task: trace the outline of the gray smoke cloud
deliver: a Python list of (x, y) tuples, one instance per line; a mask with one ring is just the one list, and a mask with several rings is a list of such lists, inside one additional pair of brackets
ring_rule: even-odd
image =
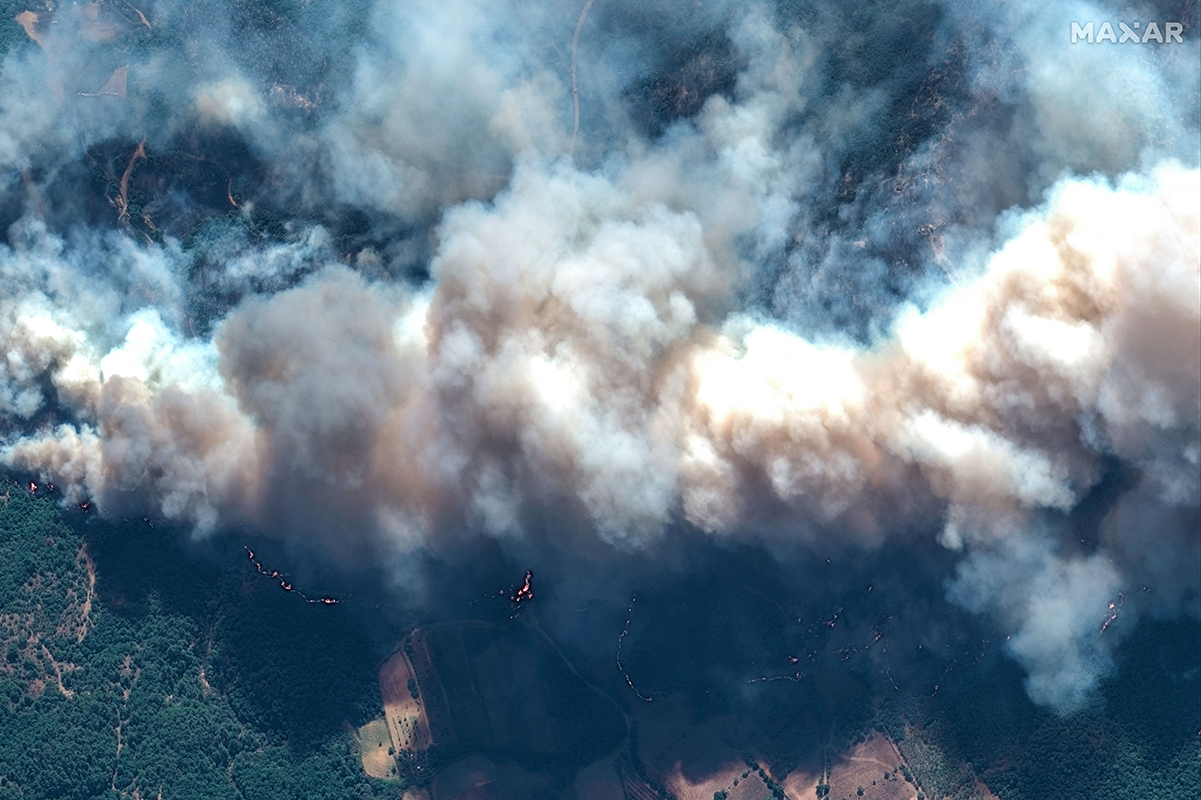
[[(648, 552), (683, 528), (783, 549), (835, 542), (866, 549), (926, 529), (920, 545), (961, 554), (946, 600), (997, 620), (1037, 702), (1068, 711), (1086, 702), (1135, 613), (1200, 615), (1201, 233), (1198, 41), (1122, 48), (1068, 44), (1068, 25), (1119, 13), (1088, 4), (848, 5), (845, 15), (805, 5), (645, 9), (597, 2), (573, 50), (576, 4), (416, 3), (297, 12), (256, 39), (236, 30), (247, 9), (213, 4), (214, 25), (197, 27), (172, 3), (157, 4), (143, 21), (111, 23), (135, 44), (115, 55), (85, 6), (67, 6), (39, 43), (9, 53), (0, 72), (0, 163), (30, 189), (0, 251), (3, 462), (60, 484), (69, 503), (93, 498), (104, 515), (154, 514), (205, 535), (241, 525), (307, 542), (349, 565), (368, 559), (403, 566), (472, 532), (512, 542), (546, 535), (541, 521), (553, 516), (560, 550)], [(153, 228), (106, 230), (57, 193), (71, 165), (113, 139), (143, 140), (149, 151), (205, 136), (237, 137), (259, 183), (215, 172), (215, 214), (185, 240)], [(1135, 475), (1084, 549), (1070, 518), (1116, 460)], [(369, 244), (347, 245), (321, 208), (355, 208), (382, 233)], [(83, 59), (109, 94), (67, 88), (68, 59)], [(290, 215), (263, 239), (261, 208)], [(581, 124), (576, 130), (570, 68), (575, 62)], [(284, 52), (310, 57), (289, 73)], [(415, 260), (426, 280), (402, 277)], [(144, 203), (146, 221), (169, 207)]]

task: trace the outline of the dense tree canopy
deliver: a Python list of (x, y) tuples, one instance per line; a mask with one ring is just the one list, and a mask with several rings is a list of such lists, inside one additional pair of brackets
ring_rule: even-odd
[(337, 609), (304, 604), (263, 581), (249, 581), (240, 561), (221, 568), (182, 556), (172, 535), (139, 524), (74, 526), (64, 522), (52, 500), (10, 483), (0, 489), (0, 647), (5, 654), (0, 671), (0, 798), (114, 798), (139, 796), (202, 800), (397, 798), (401, 788), (364, 777), (346, 723), (359, 724), (380, 705), (374, 678), (375, 660), (356, 625)]

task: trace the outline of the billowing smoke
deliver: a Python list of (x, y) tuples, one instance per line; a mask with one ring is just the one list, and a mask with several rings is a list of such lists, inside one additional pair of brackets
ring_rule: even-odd
[[(1083, 4), (846, 6), (640, 8), (601, 0), (572, 44), (580, 8), (551, 4), (385, 3), (353, 12), (311, 8), (244, 40), (246, 7), (210, 4), (219, 25), (194, 27), (186, 11), (163, 2), (139, 23), (110, 21), (116, 37), (174, 28), (192, 62), (153, 36), (115, 58), (86, 7), (67, 6), (37, 44), (10, 52), (1, 73), (0, 161), (26, 193), (0, 250), (4, 462), (62, 485), (69, 503), (92, 498), (104, 515), (151, 514), (207, 535), (240, 526), (304, 541), (350, 564), (364, 558), (401, 565), (468, 532), (510, 542), (553, 535), (559, 550), (648, 552), (686, 528), (784, 551), (835, 543), (866, 551), (898, 536), (961, 553), (946, 599), (997, 620), (1036, 700), (1068, 711), (1087, 700), (1131, 614), (1201, 614), (1201, 225), (1196, 28), (1179, 43), (1120, 47), (1068, 43), (1069, 22), (1107, 19), (1118, 12)], [(213, 191), (131, 189), (132, 145), (107, 178), (108, 222), (64, 195), (72, 174), (122, 140), (173, 153), (224, 142), (197, 179)], [(117, 61), (99, 93), (70, 86), (70, 58)], [(1082, 540), (1074, 513), (1103, 494), (1104, 519)], [(1117, 490), (1104, 483), (1117, 464), (1130, 478)], [(284, 50), (318, 59), (289, 69)]]

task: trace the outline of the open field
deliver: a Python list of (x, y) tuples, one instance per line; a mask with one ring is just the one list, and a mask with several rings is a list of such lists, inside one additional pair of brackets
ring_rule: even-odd
[(680, 800), (711, 800), (716, 792), (729, 789), (747, 768), (738, 746), (743, 739), (736, 723), (731, 717), (716, 717), (698, 724), (688, 703), (680, 698), (671, 698), (646, 709), (639, 717), (639, 757), (651, 775)]
[[(748, 768), (743, 754), (757, 752), (756, 736), (734, 715), (721, 715), (698, 721), (687, 701), (671, 697), (639, 713), (638, 755), (649, 774), (679, 800), (711, 800), (717, 792), (726, 792), (728, 800), (767, 800), (772, 797), (771, 780), (765, 782), (757, 768)], [(829, 799), (838, 800), (915, 800), (918, 788), (905, 780), (900, 765), (910, 766), (889, 738), (876, 731), (867, 740), (839, 753), (821, 747), (785, 777), (767, 774), (782, 786), (789, 799), (815, 798), (818, 784), (829, 784)], [(822, 752), (826, 753), (826, 767), (822, 767)]]
[(411, 633), (399, 655), (406, 657), (410, 676), (415, 680), (418, 687), (426, 734), (427, 746), (435, 744), (446, 744), (458, 741), (444, 684), (434, 665), (433, 654), (425, 630), (418, 628)]
[(634, 768), (626, 755), (621, 755), (613, 762), (621, 780), (626, 800), (660, 800), (661, 795), (643, 779)]
[[(493, 763), (477, 754), (438, 770), (429, 789), (432, 800), (521, 800), (561, 791), (576, 781), (587, 800), (625, 800), (631, 793), (626, 774), (608, 757), (624, 736), (624, 720), (614, 701), (587, 683), (546, 638), (523, 624), (502, 628), (482, 621), (437, 623), (413, 630), (378, 671), (385, 718), (361, 729), (364, 768), (370, 776), (392, 775), (406, 763), (400, 756), (455, 744), (462, 753), (520, 756)], [(396, 756), (386, 768), (382, 756), (369, 750), (383, 747), (379, 726), (384, 726)], [(526, 770), (531, 756), (555, 756), (546, 773)], [(635, 779), (633, 795), (637, 800), (654, 800), (655, 792)]]
[(622, 782), (610, 758), (595, 763), (583, 769), (577, 774), (575, 782), (575, 789), (578, 800), (624, 800), (625, 796), (622, 786)]
[(481, 756), (470, 756), (451, 765), (440, 772), (433, 782), (433, 800), (494, 800), (496, 793), (497, 770), (493, 762)]
[[(414, 645), (422, 633), (436, 672), (436, 676), (444, 691), (450, 719), (446, 724), (453, 729), (455, 738), (460, 741), (476, 743), (486, 740), (490, 732), (488, 715), (463, 640), (462, 633), (473, 629), (490, 630), (481, 626), (468, 624), (430, 626), (413, 634)], [(431, 706), (431, 730), (440, 730), (437, 718), (437, 706)], [(442, 737), (435, 734), (440, 742)]]
[[(696, 727), (687, 731), (673, 749), (680, 754), (680, 758), (663, 772), (662, 781), (669, 791), (682, 800), (711, 800), (715, 792), (729, 789), (747, 768), (741, 756), (722, 741), (717, 730), (721, 722)], [(695, 764), (705, 764), (705, 769), (696, 769)]]
[(366, 774), (374, 778), (387, 779), (395, 777), (396, 761), (388, 751), (393, 746), (387, 723), (383, 718), (371, 721), (357, 730), (356, 738), (359, 744), (361, 760)]
[(380, 684), (386, 699), (395, 698), (395, 706), (406, 704), (405, 694), (415, 686), (428, 733), (415, 748), (454, 743), (482, 748), (517, 748), (526, 752), (569, 756), (579, 764), (559, 763), (559, 769), (579, 768), (613, 750), (624, 733), (624, 720), (613, 701), (582, 678), (557, 650), (535, 631), (520, 625), (502, 629), (483, 622), (440, 623), (414, 630), (401, 646), (415, 684), (408, 686), (409, 677), (391, 661)]
[(772, 800), (772, 793), (756, 772), (750, 772), (745, 778), (739, 777), (737, 785), (732, 785), (728, 790), (728, 800)]
[(787, 775), (782, 782), (787, 798), (811, 798), (815, 797), (817, 785), (821, 782), (823, 776), (814, 772), (802, 769), (797, 769)]
[(40, 18), (38, 14), (28, 10), (25, 10), (13, 17), (17, 23), (22, 26), (28, 36), (40, 46), (43, 44), (39, 29)]
[(379, 674), (379, 684), (384, 707), (386, 725), (393, 745), (398, 753), (403, 750), (418, 751), (427, 749), (432, 742), (428, 721), (421, 700), (421, 695), (415, 698), (410, 690), (410, 685), (416, 685), (414, 671), (405, 653), (401, 651), (393, 655), (381, 668)]
[[(911, 800), (917, 796), (917, 790), (913, 784), (906, 782), (897, 767), (905, 762), (893, 743), (887, 737), (875, 732), (868, 740), (857, 745), (835, 759), (831, 765), (829, 780), (830, 788), (829, 797), (835, 800), (858, 798), (858, 787), (864, 788), (863, 800)], [(890, 777), (886, 780), (884, 773), (889, 772)]]

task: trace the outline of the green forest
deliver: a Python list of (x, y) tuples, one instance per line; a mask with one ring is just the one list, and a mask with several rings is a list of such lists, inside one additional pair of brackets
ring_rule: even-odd
[(896, 694), (882, 698), (871, 726), (888, 734), (912, 769), (907, 778), (929, 798), (985, 800), (978, 779), (1001, 800), (1194, 800), (1201, 795), (1201, 676), (1197, 667), (1201, 650), (1201, 624), (1194, 620), (1167, 622), (1147, 619), (1117, 648), (1115, 668), (1086, 707), (1064, 717), (1031, 702), (1024, 689), (1024, 676), (1016, 663), (1000, 658), (990, 665), (950, 671), (931, 696)]
[(140, 521), (117, 526), (68, 524), (51, 498), (31, 496), (26, 488), (7, 482), (0, 489), (0, 692), (0, 800), (158, 797), (182, 800), (397, 798), (401, 786), (365, 778), (349, 729), (378, 713), (377, 658), (355, 620), (339, 607), (308, 605), (251, 572), (243, 559), (218, 567), (184, 553), (177, 539)]
[(931, 701), (911, 705), (905, 712), (907, 731), (899, 734), (899, 747), (932, 797), (972, 798), (974, 789), (967, 776), (982, 775), (991, 791), (1004, 800), (1055, 798), (1059, 800), (1193, 800), (1201, 795), (1201, 683), (1197, 668), (1201, 645), (1201, 626), (1195, 621), (1164, 622), (1146, 619), (1117, 650), (1117, 667), (1089, 706), (1065, 718), (1033, 704), (1024, 693), (1021, 671), (1011, 661), (999, 661), (989, 670), (965, 670), (951, 675)]

